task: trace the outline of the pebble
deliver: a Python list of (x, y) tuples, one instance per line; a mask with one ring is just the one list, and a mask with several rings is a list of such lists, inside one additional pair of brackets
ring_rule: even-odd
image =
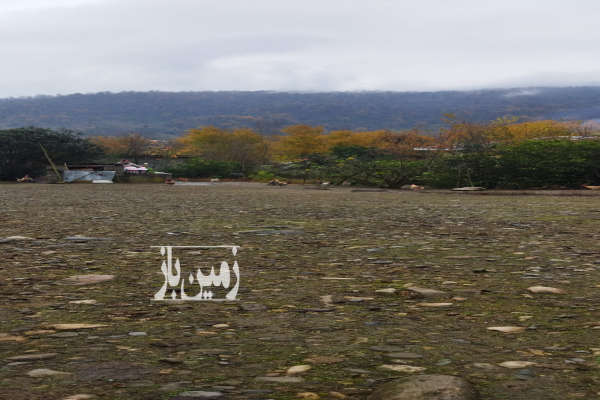
[(525, 329), (524, 327), (512, 326), (496, 326), (492, 327), (488, 327), (487, 330), (496, 331), (504, 333), (519, 333), (524, 331)]
[(247, 389), (242, 391), (243, 394), (256, 395), (260, 395), (269, 394), (273, 392), (272, 390), (264, 389)]
[(349, 296), (345, 296), (344, 299), (351, 302), (360, 302), (374, 300), (374, 298), (372, 297), (361, 297)]
[(401, 353), (404, 349), (404, 347), (399, 346), (387, 345), (383, 345), (381, 346), (376, 346), (370, 347), (370, 350), (382, 352), (393, 353)]
[(98, 324), (76, 323), (66, 323), (64, 324), (57, 324), (49, 325), (49, 328), (50, 327), (57, 330), (69, 330), (90, 329), (103, 327), (107, 327), (111, 325), (103, 324)]
[(300, 377), (282, 376), (281, 378), (280, 376), (276, 377), (264, 376), (266, 377), (257, 377), (256, 380), (259, 381), (265, 382), (280, 383), (300, 383), (304, 382), (304, 379)]
[(175, 391), (181, 388), (183, 386), (190, 385), (193, 383), (190, 381), (182, 381), (180, 382), (173, 382), (165, 384), (159, 387), (159, 390), (165, 392), (170, 392)]
[(427, 368), (414, 366), (406, 365), (393, 365), (385, 364), (378, 367), (381, 369), (391, 370), (396, 372), (411, 373), (421, 372), (425, 370)]
[(371, 371), (363, 369), (355, 368), (345, 368), (345, 370), (351, 372), (351, 373), (360, 374), (370, 374), (371, 372)]
[(482, 369), (491, 370), (498, 368), (494, 365), (489, 363), (472, 363), (473, 367)]
[(43, 368), (39, 369), (35, 369), (28, 372), (27, 373), (28, 376), (33, 377), (40, 377), (57, 376), (61, 376), (70, 375), (70, 373)]
[(49, 335), (49, 337), (58, 338), (65, 338), (74, 337), (79, 335), (79, 333), (75, 332), (60, 332), (56, 333)]
[(497, 364), (505, 368), (514, 369), (518, 369), (525, 368), (527, 367), (536, 365), (536, 363), (527, 361), (507, 361)]
[(96, 398), (96, 396), (91, 394), (74, 394), (76, 395), (72, 395), (65, 398), (62, 400), (87, 400)]
[(24, 334), (30, 336), (35, 336), (44, 334), (55, 333), (55, 331), (53, 330), (32, 330), (24, 332), (26, 333)]
[(574, 364), (586, 363), (585, 362), (585, 360), (581, 358), (573, 358), (565, 360), (565, 363)]
[(131, 336), (137, 337), (138, 336), (147, 336), (147, 334), (146, 332), (132, 331), (134, 332), (129, 332), (128, 335)]
[(407, 352), (401, 352), (399, 353), (392, 353), (386, 354), (386, 357), (390, 358), (399, 359), (415, 359), (422, 358), (423, 356), (419, 354)]
[(83, 304), (92, 305), (97, 303), (97, 301), (92, 299), (87, 299), (89, 300), (83, 300), (69, 301), (70, 304)]
[(29, 354), (26, 354), (17, 356), (9, 357), (5, 360), (14, 361), (32, 361), (48, 359), (56, 357), (57, 353), (33, 353)]
[(14, 336), (4, 333), (0, 333), (0, 342), (7, 342), (9, 341), (22, 342), (28, 339), (22, 336)]
[(8, 243), (22, 241), (26, 241), (33, 240), (33, 238), (22, 236), (10, 236), (2, 239), (0, 239), (0, 243)]
[(475, 400), (477, 396), (470, 383), (459, 377), (442, 375), (419, 375), (407, 380), (399, 380), (390, 382), (383, 385), (376, 389), (367, 399), (370, 400)]
[(375, 291), (376, 293), (389, 294), (393, 294), (398, 290), (394, 288), (385, 288), (383, 289), (379, 289)]
[(563, 290), (558, 288), (542, 286), (532, 286), (527, 289), (527, 290), (533, 293), (550, 294), (563, 294), (566, 292)]
[(108, 240), (104, 238), (87, 237), (82, 235), (73, 235), (75, 236), (70, 236), (65, 238), (65, 240), (67, 240), (77, 242), (84, 242), (98, 240)]
[(309, 362), (313, 364), (329, 364), (338, 363), (344, 361), (345, 359), (341, 357), (331, 356), (311, 356), (311, 357), (304, 359), (304, 361)]
[(159, 361), (168, 363), (173, 364), (179, 364), (183, 362), (183, 360), (177, 358), (169, 357), (167, 358), (163, 358), (159, 359)]
[(289, 376), (290, 375), (298, 374), (306, 372), (312, 368), (310, 365), (297, 365), (289, 368), (286, 372)]
[(71, 276), (63, 280), (66, 283), (78, 286), (93, 284), (99, 283), (107, 281), (114, 279), (114, 275), (86, 274), (88, 275), (77, 275)]
[(179, 394), (179, 396), (183, 397), (198, 398), (210, 399), (214, 398), (218, 398), (223, 396), (223, 392), (209, 391), (187, 391)]
[(296, 394), (296, 397), (303, 399), (312, 400), (316, 400), (320, 399), (320, 397), (317, 393), (311, 392), (301, 392)]
[(443, 303), (418, 303), (417, 305), (419, 306), (432, 308), (447, 307), (454, 305), (451, 303), (441, 302)]
[(515, 375), (516, 378), (521, 380), (525, 380), (533, 378), (535, 375), (532, 370), (528, 369), (520, 369)]
[(436, 297), (445, 296), (446, 294), (447, 293), (439, 290), (418, 287), (412, 286), (410, 286), (405, 288), (408, 290), (414, 294), (415, 294), (421, 297)]
[(241, 311), (263, 311), (268, 309), (265, 305), (258, 303), (244, 303), (240, 304)]

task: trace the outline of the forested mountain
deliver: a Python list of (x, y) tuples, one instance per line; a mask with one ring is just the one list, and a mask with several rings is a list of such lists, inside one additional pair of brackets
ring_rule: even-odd
[(566, 88), (524, 88), (469, 91), (415, 92), (338, 92), (316, 93), (277, 92), (135, 92), (80, 94), (0, 99), (0, 129), (30, 126), (49, 128), (65, 128), (83, 132), (90, 135), (115, 135), (138, 132), (146, 136), (163, 137), (181, 134), (191, 128), (208, 125), (213, 125), (223, 128), (250, 127), (264, 133), (277, 134), (282, 127), (299, 123), (324, 126), (328, 130), (346, 129), (359, 130), (389, 129), (400, 130), (417, 127), (434, 133), (440, 126), (443, 113), (454, 113), (458, 118), (476, 122), (484, 122), (503, 116), (519, 116), (523, 120), (547, 119), (584, 121), (600, 119), (600, 87), (570, 87)]

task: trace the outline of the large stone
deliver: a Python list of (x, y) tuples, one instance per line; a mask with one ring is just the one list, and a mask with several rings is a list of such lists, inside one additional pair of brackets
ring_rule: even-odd
[(476, 392), (468, 382), (461, 378), (453, 376), (441, 375), (418, 375), (408, 380), (403, 380), (393, 381), (383, 385), (369, 396), (367, 400), (475, 400), (477, 397)]

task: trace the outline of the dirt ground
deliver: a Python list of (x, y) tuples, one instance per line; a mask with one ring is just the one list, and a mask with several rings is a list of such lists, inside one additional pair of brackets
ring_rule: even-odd
[[(81, 393), (100, 399), (185, 399), (189, 397), (235, 399), (366, 398), (379, 384), (420, 372), (455, 375), (471, 381), (483, 399), (600, 399), (600, 197), (554, 196), (477, 196), (460, 194), (360, 191), (344, 188), (310, 190), (301, 186), (271, 187), (261, 184), (218, 184), (201, 186), (133, 185), (0, 185), (0, 399), (61, 399)], [(181, 260), (182, 280), (199, 268), (208, 276), (207, 266), (238, 260), (240, 272), (238, 302), (178, 301), (152, 301), (165, 279), (161, 269), (159, 246), (241, 245), (236, 257), (226, 250), (173, 250)], [(94, 283), (71, 277), (79, 275), (115, 275)], [(532, 293), (531, 286), (553, 287), (557, 293)], [(513, 327), (514, 334), (497, 331), (489, 327)], [(300, 366), (297, 373), (286, 372), (292, 366)], [(56, 324), (92, 324), (87, 327)]]

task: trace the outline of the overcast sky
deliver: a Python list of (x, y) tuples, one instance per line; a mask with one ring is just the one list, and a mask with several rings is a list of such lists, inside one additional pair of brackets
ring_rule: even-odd
[(345, 90), (426, 90), (547, 85), (558, 86), (600, 84), (600, 0), (206, 0), (0, 0), (0, 97), (132, 90), (290, 90), (313, 91)]

